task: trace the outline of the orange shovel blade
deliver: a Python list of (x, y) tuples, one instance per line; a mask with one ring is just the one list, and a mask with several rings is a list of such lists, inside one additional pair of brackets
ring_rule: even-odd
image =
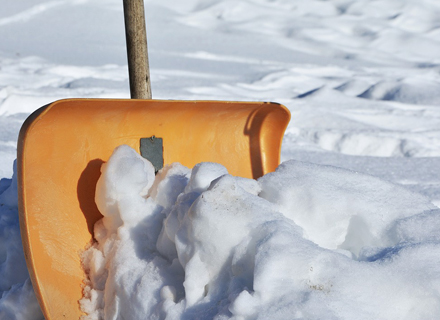
[(285, 107), (274, 103), (244, 102), (191, 101), (73, 99), (57, 101), (38, 110), (27, 119), (20, 132), (18, 152), (19, 198), (20, 224), (26, 260), (34, 288), (46, 319), (79, 319), (82, 314), (78, 302), (82, 297), (82, 284), (85, 277), (80, 260), (80, 253), (93, 239), (93, 225), (101, 216), (94, 202), (95, 187), (100, 174), (100, 165), (108, 159), (117, 146), (127, 144), (139, 152), (141, 138), (156, 136), (163, 139), (163, 158), (166, 165), (177, 161), (190, 168), (200, 162), (217, 162), (223, 164), (232, 175), (255, 178), (274, 170), (279, 165), (281, 142), (291, 114)]

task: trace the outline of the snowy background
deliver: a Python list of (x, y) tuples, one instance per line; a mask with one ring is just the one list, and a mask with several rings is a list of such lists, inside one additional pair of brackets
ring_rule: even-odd
[[(435, 206), (440, 204), (440, 2), (435, 0), (201, 0), (145, 0), (153, 98), (159, 99), (259, 100), (280, 102), (290, 109), (292, 118), (283, 142), (282, 162), (292, 159), (302, 161), (286, 163), (279, 173), (259, 182), (263, 197), (279, 207), (268, 210), (280, 211), (304, 231), (294, 231), (291, 241), (301, 238), (307, 251), (326, 252), (325, 258), (314, 260), (316, 275), (304, 274), (302, 280), (295, 279), (296, 292), (283, 293), (275, 286), (269, 298), (255, 301), (248, 297), (229, 295), (223, 307), (227, 309), (206, 317), (234, 315), (248, 319), (258, 317), (242, 305), (262, 309), (260, 316), (268, 318), (270, 301), (277, 301), (279, 308), (294, 318), (322, 319), (323, 315), (332, 319), (432, 319), (440, 317), (440, 271), (437, 266), (440, 253), (440, 218)], [(27, 115), (39, 107), (57, 99), (80, 97), (103, 98), (128, 98), (129, 94), (122, 7), (122, 1), (110, 0), (2, 0), (0, 15), (0, 210), (0, 319), (40, 319), (23, 263), (17, 218), (15, 182), (12, 178), (18, 132)], [(260, 276), (266, 289), (276, 282), (270, 275)], [(371, 233), (354, 240), (361, 229)], [(286, 254), (286, 261), (299, 265), (298, 261)], [(308, 283), (308, 289), (298, 289), (298, 283)], [(397, 277), (384, 286), (390, 275), (398, 273)], [(180, 305), (175, 314), (184, 315), (184, 307)], [(275, 259), (279, 248), (266, 255)], [(379, 299), (374, 287), (385, 295)], [(322, 165), (329, 165), (351, 170), (347, 171)], [(366, 290), (353, 290), (355, 285)], [(341, 227), (329, 231), (331, 225)]]

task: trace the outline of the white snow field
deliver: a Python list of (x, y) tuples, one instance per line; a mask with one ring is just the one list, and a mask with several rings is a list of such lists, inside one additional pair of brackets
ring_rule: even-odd
[[(281, 167), (257, 181), (229, 176), (221, 164), (203, 163), (188, 169), (176, 163), (165, 168), (154, 178), (150, 164), (125, 145), (118, 148), (104, 168), (97, 190), (97, 204), (105, 217), (95, 227), (96, 244), (83, 255), (89, 279), (81, 305), (88, 319), (409, 319), (440, 319), (440, 117), (440, 0), (145, 0), (153, 97), (157, 99), (276, 101), (289, 108), (293, 117), (284, 137)], [(43, 320), (24, 262), (18, 222), (16, 179), (13, 175), (18, 131), (27, 116), (41, 106), (60, 98), (129, 98), (122, 4), (121, 0), (2, 0), (0, 15), (0, 294), (0, 319)]]

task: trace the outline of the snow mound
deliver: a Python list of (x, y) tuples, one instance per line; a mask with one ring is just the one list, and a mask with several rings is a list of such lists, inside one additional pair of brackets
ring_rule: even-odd
[(361, 319), (433, 319), (440, 315), (440, 272), (437, 261), (440, 257), (440, 211), (424, 197), (376, 178), (337, 168), (290, 161), (284, 163), (274, 172), (256, 180), (230, 176), (222, 165), (211, 163), (200, 163), (191, 170), (177, 163), (167, 166), (154, 178), (154, 168), (127, 145), (116, 149), (103, 170), (97, 186), (96, 201), (104, 216), (95, 226), (96, 243), (84, 253), (83, 261), (88, 277), (81, 306), (88, 315), (85, 319), (108, 319), (122, 317), (126, 319)]

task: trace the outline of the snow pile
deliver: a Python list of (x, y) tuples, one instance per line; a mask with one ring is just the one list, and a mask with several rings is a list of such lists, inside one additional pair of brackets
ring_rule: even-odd
[(29, 277), (23, 252), (20, 234), (17, 201), (17, 186), (16, 169), (14, 164), (14, 174), (12, 179), (1, 179), (0, 182), (0, 298), (0, 319), (17, 320), (31, 319), (36, 320), (44, 319), (34, 293)]
[(257, 181), (230, 176), (222, 165), (211, 163), (200, 163), (191, 170), (176, 163), (166, 167), (155, 177), (152, 165), (127, 146), (120, 146), (102, 169), (102, 175), (97, 185), (96, 202), (104, 217), (95, 226), (96, 243), (84, 253), (84, 263), (89, 279), (81, 306), (89, 315), (85, 319), (111, 319), (121, 317), (125, 319), (410, 319), (433, 319), (440, 317), (440, 211), (424, 197), (375, 178), (336, 168), (292, 161), (280, 165), (276, 172), (268, 174)]

